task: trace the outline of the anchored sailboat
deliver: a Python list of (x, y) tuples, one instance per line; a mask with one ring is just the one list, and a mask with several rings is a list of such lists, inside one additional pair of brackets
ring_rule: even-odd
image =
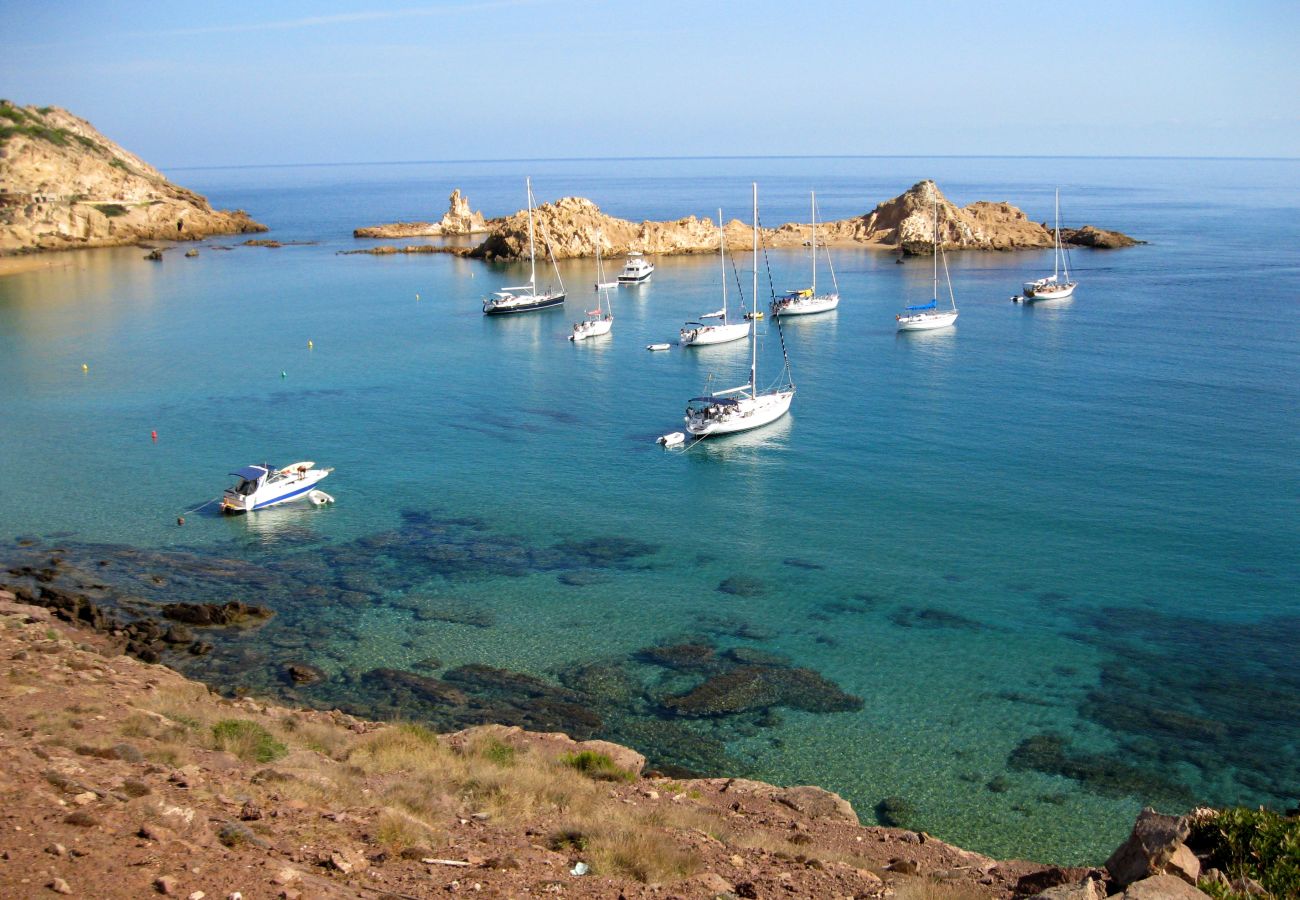
[[(748, 384), (694, 398), (688, 402), (685, 415), (686, 431), (697, 438), (747, 431), (773, 422), (788, 413), (795, 390), (792, 380), (787, 377), (786, 384), (780, 387), (759, 392), (757, 378), (757, 323), (751, 331), (751, 357), (750, 378)], [(757, 187), (756, 182), (753, 186), (753, 295), (755, 307), (758, 287), (759, 233)], [(790, 374), (788, 357), (786, 363), (786, 375)]]
[(549, 287), (545, 292), (539, 293), (537, 289), (535, 250), (535, 229), (533, 212), (535, 203), (530, 179), (526, 179), (527, 204), (529, 232), (530, 278), (526, 285), (502, 288), (483, 301), (483, 314), (488, 315), (501, 315), (534, 311), (563, 305), (566, 295), (562, 279), (548, 241), (547, 248), (560, 288), (557, 292)]
[[(938, 194), (936, 189), (934, 197), (934, 267), (932, 299), (925, 304), (907, 306), (902, 314), (896, 316), (899, 331), (928, 330), (951, 326), (958, 317), (958, 313), (946, 261), (939, 238), (939, 213)], [(951, 309), (943, 310), (938, 309), (938, 265), (942, 256), (951, 305)]]
[(575, 342), (610, 333), (613, 323), (612, 306), (610, 300), (610, 290), (618, 286), (618, 282), (606, 282), (601, 253), (602, 234), (598, 228), (596, 236), (596, 250), (597, 280), (595, 287), (597, 298), (597, 309), (588, 312), (588, 317), (581, 322), (573, 324), (573, 332), (569, 336), (570, 340)]
[[(1056, 192), (1055, 211), (1054, 269), (1054, 274), (1031, 282), (1026, 282), (1023, 286), (1023, 295), (1027, 301), (1059, 300), (1071, 297), (1078, 283), (1070, 280), (1068, 268), (1068, 258), (1063, 252), (1060, 237), (1059, 212), (1059, 188)], [(1064, 269), (1064, 281), (1059, 280)]]
[(817, 295), (817, 223), (815, 197), (815, 192), (811, 196), (812, 231), (811, 244), (812, 266), (811, 288), (787, 291), (784, 296), (773, 301), (771, 307), (774, 316), (787, 316), (813, 314), (834, 310), (838, 306), (840, 298), (828, 247), (826, 251), (829, 269), (834, 289), (830, 292), (821, 295)]
[(721, 252), (722, 278), (722, 307), (718, 311), (701, 315), (700, 319), (721, 319), (721, 324), (707, 324), (700, 322), (688, 322), (680, 331), (680, 343), (684, 346), (697, 346), (724, 343), (741, 339), (751, 332), (750, 322), (742, 321), (738, 323), (729, 320), (727, 300), (727, 278), (724, 229), (721, 210), (719, 210), (719, 228)]

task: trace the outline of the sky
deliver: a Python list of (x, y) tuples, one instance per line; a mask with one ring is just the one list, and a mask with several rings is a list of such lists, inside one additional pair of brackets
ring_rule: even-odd
[(105, 134), (158, 167), (442, 160), (649, 156), (844, 155), (1300, 156), (1300, 0), (1018, 2), (921, 0), (909, 3), (674, 0), (596, 3), (573, 0), (463, 0), (437, 3), (313, 2), (0, 2), (0, 95), (23, 104), (62, 106), (89, 120)]

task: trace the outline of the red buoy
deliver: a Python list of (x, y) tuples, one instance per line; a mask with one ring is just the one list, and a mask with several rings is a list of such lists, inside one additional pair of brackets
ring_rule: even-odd
[(155, 430), (151, 431), (151, 439), (155, 442), (156, 442), (158, 438), (157, 432), (158, 431)]

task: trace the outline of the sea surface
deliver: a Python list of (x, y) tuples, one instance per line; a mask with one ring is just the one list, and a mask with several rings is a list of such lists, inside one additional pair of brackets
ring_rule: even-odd
[[(168, 176), (269, 225), (282, 248), (238, 247), (243, 237), (215, 238), (151, 264), (138, 247), (78, 253), (58, 268), (0, 277), (0, 562), (60, 554), (124, 604), (240, 598), (280, 612), (264, 629), (210, 637), (217, 649), (184, 668), (220, 684), (373, 714), (398, 713), (451, 727), (494, 716), (626, 741), (664, 768), (822, 785), (849, 797), (865, 822), (881, 815), (988, 854), (1096, 864), (1122, 839), (1140, 806), (1235, 802), (1292, 805), (1300, 798), (1300, 195), (1297, 160), (822, 158), (477, 162), (175, 170)], [(526, 174), (541, 201), (577, 194), (631, 220), (748, 214), (750, 181), (758, 181), (763, 224), (807, 219), (808, 191), (816, 190), (823, 220), (860, 214), (927, 177), (958, 203), (1003, 199), (1046, 221), (1059, 186), (1064, 224), (1117, 228), (1150, 243), (1121, 251), (1071, 251), (1079, 288), (1072, 301), (1028, 306), (1009, 302), (1023, 281), (1051, 271), (1051, 252), (949, 254), (959, 324), (939, 333), (896, 335), (894, 314), (930, 296), (930, 263), (870, 250), (834, 250), (839, 311), (783, 323), (797, 393), (791, 415), (763, 431), (666, 452), (653, 439), (678, 428), (689, 397), (746, 380), (747, 345), (647, 353), (720, 299), (717, 256), (661, 258), (652, 283), (615, 293), (613, 336), (574, 345), (565, 336), (592, 301), (593, 261), (562, 262), (566, 308), (503, 320), (480, 315), (482, 296), (526, 279), (526, 268), (447, 257), (342, 255), (359, 225), (439, 218), (454, 187), (489, 217), (521, 209)], [(338, 502), (222, 519), (207, 505), (246, 463), (307, 459), (335, 469), (322, 485)], [(804, 251), (767, 253), (774, 288), (804, 287), (811, 263)], [(759, 381), (779, 376), (782, 349), (773, 322), (760, 326)], [(326, 680), (297, 688), (281, 676), (286, 659), (318, 666)], [(757, 699), (734, 689), (757, 666), (776, 688)], [(750, 259), (739, 257), (737, 274), (748, 302)], [(436, 700), (447, 684), (476, 700)]]

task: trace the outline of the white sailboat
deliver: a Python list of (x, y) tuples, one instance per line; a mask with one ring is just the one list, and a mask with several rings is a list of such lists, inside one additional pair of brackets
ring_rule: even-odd
[(613, 323), (612, 306), (610, 300), (610, 290), (618, 287), (618, 282), (606, 282), (601, 253), (602, 234), (598, 228), (596, 236), (596, 250), (597, 280), (595, 287), (597, 298), (597, 309), (588, 312), (588, 317), (581, 322), (574, 324), (573, 330), (568, 339), (575, 342), (611, 333)]
[(718, 311), (701, 315), (700, 319), (721, 319), (721, 324), (706, 324), (702, 322), (688, 322), (680, 331), (680, 344), (684, 346), (698, 346), (725, 343), (741, 339), (747, 336), (751, 330), (749, 321), (733, 322), (729, 320), (727, 301), (727, 277), (725, 247), (725, 233), (723, 228), (722, 211), (719, 209), (719, 229), (721, 250), (722, 278), (722, 307)]
[[(1060, 237), (1059, 212), (1059, 188), (1056, 192), (1055, 211), (1054, 274), (1037, 280), (1023, 284), (1023, 295), (1027, 301), (1061, 300), (1071, 297), (1078, 283), (1071, 280), (1068, 268), (1068, 259), (1063, 252)], [(1064, 281), (1060, 280), (1063, 271)]]
[(548, 241), (547, 248), (560, 287), (558, 291), (551, 288), (539, 293), (537, 289), (534, 220), (533, 211), (535, 203), (530, 178), (526, 182), (529, 233), (530, 279), (526, 285), (502, 288), (483, 301), (483, 314), (488, 315), (499, 315), (520, 313), (555, 307), (563, 305), (567, 295)]
[(787, 291), (784, 296), (773, 301), (771, 307), (774, 316), (788, 316), (814, 314), (834, 310), (838, 306), (840, 299), (837, 282), (827, 249), (828, 265), (834, 289), (828, 293), (818, 295), (816, 282), (817, 270), (817, 227), (815, 197), (815, 191), (811, 196), (812, 231), (811, 244), (812, 266), (811, 288)]
[[(756, 364), (757, 354), (757, 327), (751, 330), (751, 364), (748, 384), (694, 398), (688, 402), (685, 415), (685, 428), (688, 433), (699, 438), (746, 431), (766, 425), (784, 416), (789, 410), (795, 389), (791, 379), (784, 386), (760, 392), (758, 388)], [(758, 286), (759, 236), (757, 188), (756, 182), (753, 186), (753, 297), (756, 304)]]
[[(934, 267), (932, 299), (925, 304), (907, 306), (902, 314), (896, 316), (898, 331), (909, 331), (926, 330), (948, 327), (954, 324), (958, 314), (946, 261), (939, 238), (939, 212), (938, 195), (936, 190), (934, 200)], [(950, 299), (951, 309), (938, 309), (938, 265), (942, 256)]]

